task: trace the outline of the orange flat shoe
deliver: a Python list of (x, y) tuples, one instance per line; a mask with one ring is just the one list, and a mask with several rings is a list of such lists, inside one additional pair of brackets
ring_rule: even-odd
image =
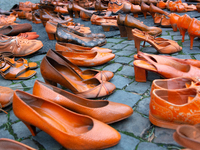
[(80, 114), (83, 114), (91, 117), (105, 123), (110, 124), (124, 119), (129, 117), (133, 113), (133, 109), (129, 106), (124, 104), (117, 103), (106, 100), (91, 100), (79, 97), (71, 93), (66, 91), (42, 82), (36, 80), (33, 89), (33, 95), (52, 101), (64, 107)]
[(138, 56), (142, 58), (141, 60), (136, 60), (133, 62), (134, 66), (135, 74), (135, 80), (138, 82), (146, 82), (147, 72), (145, 71), (151, 71), (157, 73), (163, 77), (166, 78), (185, 77), (198, 78), (200, 75), (200, 69), (191, 65), (187, 64), (184, 64), (168, 58), (162, 56), (146, 54), (139, 51), (138, 54)]
[(34, 136), (36, 136), (36, 127), (40, 129), (45, 132), (51, 136), (65, 148), (68, 149), (90, 150), (95, 149), (102, 149), (110, 147), (116, 145), (120, 140), (120, 134), (113, 128), (104, 123), (85, 115), (78, 114), (62, 107), (62, 106), (50, 101), (27, 93), (22, 91), (16, 90), (13, 99), (13, 110), (15, 115), (25, 124), (32, 134)]
[(182, 46), (181, 48), (178, 44), (179, 43), (167, 41), (163, 40), (163, 42), (159, 41), (158, 43), (156, 39), (155, 39), (146, 32), (138, 32), (138, 30), (133, 28), (132, 33), (134, 37), (135, 47), (137, 48), (137, 52), (141, 51), (140, 50), (140, 42), (142, 41), (147, 42), (153, 46), (159, 53), (168, 54), (174, 53), (178, 52), (182, 50)]
[(68, 59), (73, 63), (78, 66), (87, 67), (91, 67), (101, 65), (106, 63), (115, 58), (115, 54), (111, 53), (96, 52), (79, 52), (62, 51), (56, 51), (60, 54)]
[(60, 51), (68, 51), (83, 52), (92, 52), (90, 51), (96, 52), (97, 50), (97, 52), (112, 53), (112, 50), (107, 48), (96, 47), (90, 48), (92, 47), (84, 47), (79, 45), (68, 43), (61, 42), (57, 42), (55, 46), (55, 50)]
[(190, 49), (193, 49), (193, 42), (195, 37), (200, 37), (200, 30), (199, 32), (200, 25), (200, 21), (194, 18), (192, 18), (190, 23), (188, 27), (188, 31), (187, 29), (190, 39)]
[(168, 16), (170, 19), (170, 23), (172, 27), (174, 32), (178, 31), (177, 30), (177, 23), (180, 16), (174, 13), (172, 13)]
[(186, 13), (185, 15), (179, 17), (177, 24), (177, 26), (179, 29), (180, 33), (182, 36), (182, 42), (184, 42), (184, 40), (185, 34), (189, 26), (191, 21), (192, 21), (192, 17), (191, 19), (190, 16), (189, 17)]
[(86, 98), (94, 98), (101, 97), (112, 94), (116, 88), (115, 85), (109, 82), (105, 81), (99, 81), (98, 79), (94, 78), (84, 80), (75, 72), (69, 66), (61, 64), (57, 62), (53, 59), (51, 57), (45, 56), (42, 61), (41, 63), (40, 70), (41, 68), (41, 73), (46, 83), (48, 83), (52, 85), (57, 86), (57, 82), (58, 83), (66, 88), (70, 89), (72, 92), (78, 96), (80, 96)]
[(150, 122), (155, 125), (161, 127), (165, 128), (176, 129), (179, 125), (183, 124), (194, 125), (198, 123), (200, 123), (200, 118), (199, 113), (200, 109), (199, 106), (200, 100), (200, 96), (197, 88), (184, 88), (186, 89), (169, 90), (159, 89), (155, 89), (152, 93), (150, 102), (149, 107), (150, 105), (149, 118)]
[(37, 150), (35, 149), (30, 147), (24, 144), (17, 141), (5, 138), (0, 138), (0, 150), (6, 150), (4, 149), (13, 150)]
[(72, 70), (78, 74), (82, 79), (87, 80), (87, 79), (96, 78), (101, 81), (101, 80), (104, 81), (108, 81), (112, 79), (114, 75), (113, 72), (109, 71), (101, 71), (92, 69), (88, 69), (83, 71), (77, 66), (71, 62), (65, 57), (64, 57), (60, 54), (57, 52), (50, 49), (47, 53), (46, 56), (50, 57), (55, 60), (59, 63), (63, 65), (66, 65), (72, 69), (70, 70)]
[(181, 125), (176, 128), (176, 132), (174, 132), (173, 137), (175, 141), (179, 144), (184, 147), (186, 147), (193, 150), (198, 150), (200, 146), (200, 124), (195, 124), (197, 125)]

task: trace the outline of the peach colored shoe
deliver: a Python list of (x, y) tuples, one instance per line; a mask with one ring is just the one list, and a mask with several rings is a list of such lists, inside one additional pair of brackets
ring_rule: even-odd
[(30, 147), (24, 144), (17, 141), (5, 138), (0, 138), (0, 150), (7, 150), (5, 149), (10, 150), (37, 150), (35, 149)]
[(176, 142), (184, 147), (186, 147), (193, 150), (199, 150), (200, 144), (200, 124), (195, 124), (197, 125), (181, 125), (176, 128), (176, 132), (174, 132), (173, 137)]
[(102, 149), (110, 147), (116, 145), (120, 140), (120, 134), (113, 128), (104, 123), (101, 122), (88, 116), (83, 115), (75, 113), (55, 103), (50, 101), (27, 93), (22, 91), (16, 90), (14, 94), (13, 101), (13, 109), (14, 113), (29, 129), (33, 136), (36, 136), (36, 127), (40, 129), (45, 132), (51, 136), (64, 147), (67, 149), (76, 149), (83, 150)]
[(179, 125), (184, 124), (188, 124), (193, 125), (199, 123), (200, 123), (200, 114), (199, 116), (200, 109), (199, 104), (200, 106), (200, 96), (197, 88), (184, 88), (186, 89), (168, 90), (160, 89), (156, 89), (152, 92), (150, 104), (149, 121), (150, 119), (151, 123), (157, 126), (165, 128), (176, 129)]
[(130, 106), (123, 104), (113, 102), (106, 100), (91, 100), (79, 97), (73, 94), (58, 88), (42, 82), (36, 80), (33, 89), (33, 95), (52, 101), (66, 108), (76, 112), (82, 114), (86, 115), (103, 122), (108, 124), (116, 122), (124, 119), (129, 117), (133, 112), (133, 110)]

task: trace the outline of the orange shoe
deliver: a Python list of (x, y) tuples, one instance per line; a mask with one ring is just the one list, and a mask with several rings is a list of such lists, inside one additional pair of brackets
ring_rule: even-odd
[(178, 31), (177, 30), (177, 23), (180, 16), (174, 13), (171, 13), (169, 16), (170, 19), (170, 23), (172, 27), (174, 32)]
[(199, 116), (200, 109), (199, 104), (200, 106), (200, 96), (197, 88), (184, 88), (186, 89), (172, 90), (157, 89), (152, 92), (150, 104), (149, 119), (151, 123), (157, 126), (165, 128), (176, 129), (179, 125), (184, 124), (189, 124), (193, 125), (199, 123), (200, 123), (200, 114)]
[(166, 7), (166, 3), (162, 1), (160, 1), (157, 3), (157, 7), (159, 7), (161, 9), (165, 9)]
[(192, 18), (187, 31), (188, 31), (188, 32), (190, 39), (190, 49), (193, 49), (193, 42), (195, 37), (200, 37), (200, 32), (199, 31), (200, 25), (200, 21), (194, 18)]
[(192, 18), (189, 18), (191, 17), (186, 14), (180, 17), (179, 18), (177, 23), (177, 27), (179, 28), (180, 33), (182, 36), (182, 42), (184, 42), (184, 40), (185, 34), (189, 26), (191, 21), (192, 21)]
[(106, 100), (91, 100), (79, 97), (71, 93), (66, 91), (42, 82), (36, 80), (33, 89), (33, 95), (52, 101), (66, 108), (76, 112), (82, 114), (89, 116), (100, 121), (108, 124), (116, 122), (124, 119), (129, 117), (133, 113), (133, 109), (129, 106), (124, 104), (117, 103)]
[(37, 150), (35, 149), (30, 147), (24, 144), (17, 141), (5, 138), (0, 138), (0, 149), (3, 150), (7, 149), (8, 150), (15, 150), (19, 149), (24, 150)]
[(200, 144), (200, 138), (199, 140), (200, 134), (200, 124), (195, 124), (197, 125), (181, 125), (177, 127), (176, 132), (174, 132), (173, 137), (176, 142), (181, 145), (181, 146), (186, 147), (193, 150), (199, 150)]
[(102, 149), (110, 147), (115, 145), (119, 143), (120, 139), (120, 134), (113, 128), (104, 123), (90, 117), (83, 115), (78, 114), (66, 109), (59, 105), (55, 103), (50, 101), (27, 93), (22, 91), (16, 90), (14, 94), (13, 101), (13, 109), (14, 113), (28, 128), (34, 137), (36, 134), (36, 127), (42, 130), (51, 136), (64, 147), (67, 149), (76, 149), (83, 150)]

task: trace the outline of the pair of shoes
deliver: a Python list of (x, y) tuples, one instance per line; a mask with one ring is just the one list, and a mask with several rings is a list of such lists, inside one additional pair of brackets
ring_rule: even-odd
[(17, 37), (9, 37), (4, 35), (0, 35), (0, 53), (6, 52), (10, 52), (16, 57), (21, 57), (29, 55), (37, 51), (43, 47), (43, 43), (41, 41), (37, 40), (30, 40), (16, 36)]
[(17, 17), (16, 16), (11, 14), (11, 15), (8, 16), (4, 15), (0, 15), (0, 28), (2, 26), (14, 24), (14, 22), (15, 22)]
[[(47, 21), (45, 28), (46, 32), (47, 32), (49, 39), (50, 40), (54, 40), (55, 38), (56, 31), (57, 29), (57, 25), (58, 23), (51, 20)], [(88, 27), (84, 27), (84, 26), (77, 23), (71, 22), (69, 22), (65, 24), (61, 24), (64, 26), (62, 27), (67, 26), (69, 28), (71, 28), (77, 31), (78, 32), (82, 33), (83, 34), (90, 34), (91, 32), (90, 28)]]
[[(94, 76), (98, 76), (98, 79), (96, 78), (92, 78), (84, 80), (81, 74), (85, 74), (83, 73), (78, 73), (73, 69), (72, 69), (74, 65), (69, 65), (69, 60), (58, 53), (54, 51), (50, 50), (47, 54), (43, 59), (40, 67), (41, 71), (41, 73), (46, 83), (48, 83), (56, 86), (57, 84), (58, 83), (71, 90), (71, 91), (79, 96), (87, 98), (93, 98), (105, 96), (110, 94), (116, 89), (115, 85), (111, 83), (106, 81), (98, 80), (100, 77), (101, 79), (106, 78), (104, 79), (109, 80), (113, 77), (113, 73), (109, 72), (101, 72), (93, 71)], [(83, 55), (87, 56), (88, 54), (87, 53), (83, 53)], [(88, 74), (91, 74), (90, 70), (89, 72), (88, 70)], [(91, 75), (87, 75), (91, 77), (93, 76)], [(71, 60), (75, 59), (75, 57), (72, 59)], [(73, 55), (76, 53), (72, 53)], [(87, 74), (87, 70), (85, 73)], [(75, 69), (78, 70), (80, 69)]]
[(200, 146), (200, 142), (199, 138), (200, 134), (200, 125), (199, 123), (195, 125), (181, 125), (176, 128), (176, 132), (174, 132), (173, 137), (176, 142), (182, 146), (193, 150), (198, 150), (198, 149)]
[(24, 144), (17, 141), (5, 138), (0, 138), (0, 149), (2, 150), (7, 149), (8, 149), (12, 150), (10, 149), (14, 150), (18, 149), (25, 150), (37, 150)]
[(32, 29), (32, 25), (28, 23), (23, 23), (25, 24), (10, 25), (6, 25), (1, 28), (0, 29), (0, 34), (6, 35), (9, 36), (15, 36), (21, 33), (28, 32), (30, 32)]
[(128, 37), (128, 40), (133, 40), (134, 38), (132, 33), (132, 29), (136, 28), (142, 30), (140, 31), (145, 31), (149, 33), (151, 35), (160, 35), (162, 33), (162, 29), (157, 27), (149, 27), (145, 25), (141, 22), (133, 17), (129, 15), (123, 16), (125, 15), (119, 14), (118, 13), (118, 17), (117, 22), (120, 32), (121, 37)]
[[(27, 63), (29, 62), (25, 59), (21, 58), (16, 61), (15, 62), (14, 58), (10, 59), (12, 58), (5, 57), (5, 54), (1, 54), (0, 57), (0, 73), (3, 78), (9, 80), (21, 80), (28, 79), (32, 77), (36, 74), (36, 71), (30, 70), (32, 69), (36, 69), (38, 67), (37, 63), (33, 62)], [(6, 53), (8, 53), (7, 51)]]
[(58, 23), (56, 33), (56, 40), (59, 42), (64, 42), (71, 43), (83, 46), (90, 47), (101, 46), (106, 44), (106, 42), (105, 35), (100, 33), (98, 34), (83, 34), (67, 27), (68, 26), (64, 26)]
[(141, 31), (137, 29), (133, 29), (132, 32), (132, 33), (134, 37), (135, 47), (137, 48), (137, 52), (141, 51), (140, 50), (140, 42), (143, 41), (144, 41), (144, 45), (146, 41), (147, 42), (156, 49), (159, 53), (168, 54), (174, 53), (178, 52), (182, 50), (182, 47), (179, 46), (178, 43), (172, 40), (168, 40), (163, 38), (155, 38), (152, 36), (148, 34), (148, 32)]
[(60, 51), (65, 51), (80, 52), (101, 52), (108, 53), (112, 53), (112, 50), (107, 48), (93, 47), (94, 48), (80, 46), (75, 44), (66, 43), (62, 42), (57, 42), (55, 46), (55, 50)]
[(139, 60), (134, 60), (133, 65), (134, 63), (135, 76), (135, 80), (138, 82), (146, 82), (147, 75), (147, 71), (151, 71), (157, 73), (163, 77), (166, 78), (185, 77), (198, 78), (200, 75), (200, 68), (198, 68), (190, 64), (182, 63), (178, 61), (174, 60), (169, 57), (154, 55), (146, 54), (139, 51), (137, 55), (138, 59)]
[[(100, 103), (104, 105), (102, 102), (98, 103), (90, 102), (91, 106), (85, 106), (88, 104), (79, 104), (79, 102), (83, 102), (87, 100), (82, 99), (74, 95), (69, 94), (57, 88), (37, 81), (34, 85), (42, 90), (47, 88), (47, 91), (44, 90), (44, 93), (37, 93), (40, 97), (29, 94), (25, 92), (17, 90), (15, 91), (13, 99), (13, 110), (15, 115), (25, 124), (34, 137), (36, 134), (36, 127), (40, 129), (50, 135), (66, 149), (76, 149), (83, 150), (102, 149), (106, 148), (111, 147), (119, 143), (121, 137), (119, 133), (113, 128), (102, 122), (85, 115), (79, 114), (62, 107), (53, 100), (54, 102), (41, 97), (44, 96), (43, 94), (46, 93), (54, 97), (55, 93), (59, 98), (59, 103), (64, 103), (69, 102), (73, 105), (78, 105), (84, 107), (85, 111), (88, 108), (97, 108)], [(56, 91), (60, 90), (64, 95), (59, 95)], [(75, 98), (71, 100), (70, 96)], [(38, 90), (34, 89), (36, 91)]]
[(177, 11), (178, 13), (190, 11), (193, 11), (197, 9), (195, 5), (191, 4), (191, 5), (186, 4), (188, 3), (182, 3), (182, 1), (181, 0), (179, 1), (175, 1), (177, 2), (169, 1), (165, 3), (167, 3), (167, 7), (170, 11), (175, 12)]
[(101, 16), (93, 14), (90, 20), (91, 22), (91, 24), (96, 25), (101, 25), (102, 23), (111, 22), (116, 22), (117, 21), (117, 17), (116, 16), (112, 16), (106, 17), (108, 16)]

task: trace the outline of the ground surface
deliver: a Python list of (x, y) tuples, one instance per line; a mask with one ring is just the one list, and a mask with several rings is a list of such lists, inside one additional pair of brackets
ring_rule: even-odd
[[(107, 44), (102, 47), (111, 48), (116, 55), (115, 59), (101, 66), (93, 67), (96, 69), (113, 71), (115, 75), (111, 82), (116, 85), (117, 89), (112, 95), (104, 98), (111, 101), (123, 103), (129, 105), (134, 109), (134, 113), (129, 118), (110, 125), (119, 131), (121, 135), (121, 140), (119, 144), (108, 149), (112, 150), (163, 150), (178, 149), (182, 148), (173, 140), (173, 130), (157, 127), (151, 124), (148, 118), (150, 97), (150, 90), (151, 84), (154, 79), (160, 78), (159, 76), (150, 72), (148, 78), (148, 82), (144, 83), (139, 83), (134, 80), (133, 55), (137, 53), (134, 45), (134, 41), (127, 41), (127, 38), (120, 38), (120, 36), (116, 36), (111, 38), (107, 38)], [(59, 150), (64, 149), (62, 146), (46, 133), (38, 129), (38, 133), (34, 138), (27, 128), (14, 114), (11, 107), (7, 115), (3, 113), (0, 113), (0, 138), (5, 138), (14, 139), (26, 144), (34, 148), (42, 150), (44, 149), (49, 150)], [(181, 41), (181, 37), (179, 32), (173, 32), (171, 28), (162, 28), (163, 30), (161, 37), (177, 41), (183, 48), (182, 52), (176, 53), (170, 56), (184, 59), (187, 58), (200, 60), (200, 43), (198, 39), (195, 38), (193, 50), (189, 50), (190, 43), (188, 35), (187, 33), (183, 44)], [(45, 53), (50, 48), (54, 49), (56, 41), (49, 41), (44, 28), (42, 24), (38, 25), (31, 24), (33, 25), (33, 31), (41, 30), (38, 33), (40, 36), (39, 40), (42, 40), (44, 44), (42, 51), (28, 57), (28, 60), (36, 62), (40, 64), (42, 59), (45, 55)], [(39, 80), (44, 81), (40, 72), (40, 67), (37, 70), (37, 75), (31, 79), (23, 81), (13, 81), (5, 80), (0, 76), (0, 85), (10, 87), (13, 89), (19, 89), (27, 92), (32, 93), (32, 88), (35, 80)], [(6, 1), (1, 0), (0, 7), (5, 10), (9, 10), (14, 4), (19, 2), (18, 0), (5, 2)], [(148, 42), (145, 47), (140, 50), (144, 52), (153, 54), (157, 54), (156, 50), (148, 45)], [(192, 17), (196, 17), (200, 16), (197, 12), (192, 12), (188, 14)], [(139, 19), (148, 23), (148, 21), (140, 17)], [(27, 21), (21, 20), (22, 23)], [(149, 20), (152, 19), (149, 15)], [(149, 21), (150, 25), (152, 22)], [(39, 2), (35, 0), (34, 2)]]

